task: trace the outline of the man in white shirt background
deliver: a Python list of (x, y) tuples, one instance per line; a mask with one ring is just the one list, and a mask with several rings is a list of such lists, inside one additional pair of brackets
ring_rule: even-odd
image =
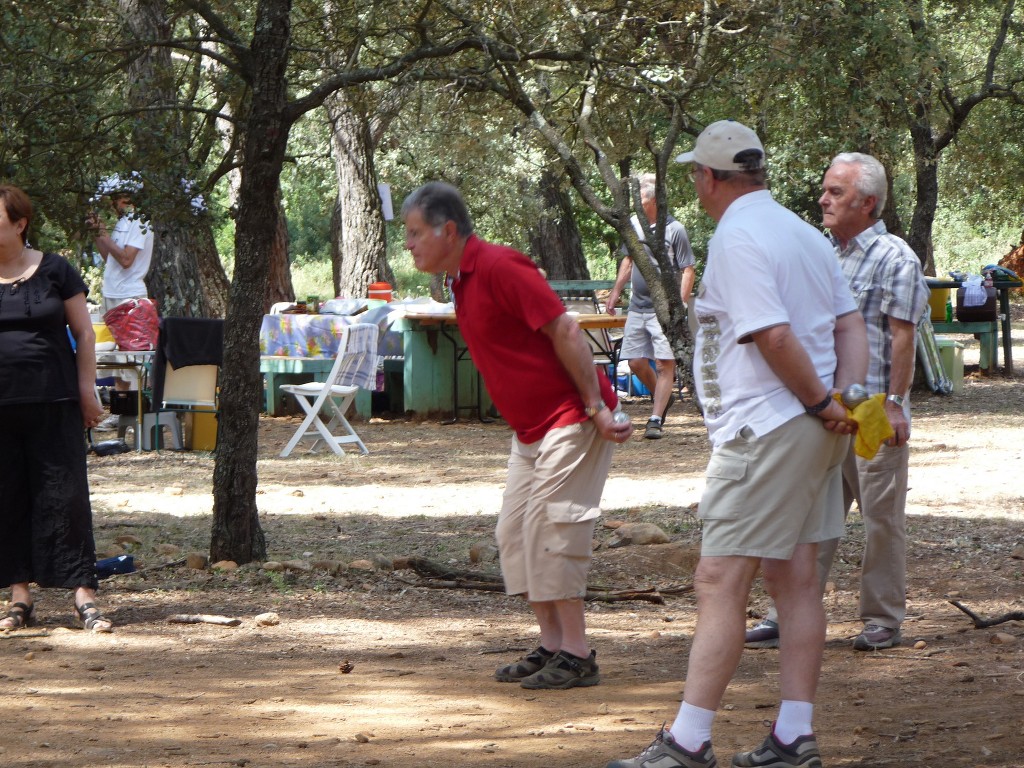
[[(112, 232), (108, 233), (106, 226), (98, 216), (90, 217), (90, 224), (95, 232), (94, 243), (105, 263), (102, 290), (104, 314), (124, 301), (148, 297), (145, 279), (151, 264), (154, 240), (152, 224), (137, 213), (131, 195), (123, 191), (114, 191), (109, 194), (110, 203), (118, 218)], [(116, 426), (119, 417), (112, 415), (98, 427), (109, 429)], [(119, 390), (127, 390), (131, 387), (128, 381), (118, 378), (114, 386)]]

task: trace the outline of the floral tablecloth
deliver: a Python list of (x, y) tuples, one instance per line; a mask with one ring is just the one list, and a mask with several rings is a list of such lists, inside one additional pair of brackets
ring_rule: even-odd
[[(341, 331), (345, 326), (368, 321), (365, 314), (351, 316), (296, 314), (275, 314), (264, 316), (260, 332), (260, 355), (311, 358), (333, 358), (337, 354)], [(402, 356), (402, 341), (401, 334), (387, 331), (378, 346), (378, 355), (385, 356)], [(380, 321), (386, 323), (386, 316)]]

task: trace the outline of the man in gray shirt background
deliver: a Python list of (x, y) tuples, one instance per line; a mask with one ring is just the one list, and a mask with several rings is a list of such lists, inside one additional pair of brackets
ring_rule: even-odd
[[(629, 361), (630, 370), (652, 394), (652, 414), (647, 422), (644, 437), (648, 439), (660, 439), (663, 435), (663, 427), (666, 413), (674, 401), (672, 392), (676, 379), (676, 366), (674, 354), (656, 315), (647, 281), (627, 254), (621, 262), (616, 281), (606, 301), (607, 313), (613, 316), (616, 312), (615, 306), (627, 281), (631, 281), (631, 294), (622, 346), (619, 357)], [(665, 244), (669, 260), (679, 271), (680, 293), (684, 305), (688, 302), (695, 278), (694, 264), (695, 260), (685, 227), (672, 216), (668, 214), (665, 230)], [(641, 203), (649, 226), (655, 226), (657, 214), (655, 173), (647, 173), (639, 177)], [(645, 239), (645, 228), (634, 215), (632, 222), (642, 243)], [(645, 249), (657, 268), (649, 248), (645, 244)], [(654, 359), (656, 368), (652, 369), (648, 361)]]

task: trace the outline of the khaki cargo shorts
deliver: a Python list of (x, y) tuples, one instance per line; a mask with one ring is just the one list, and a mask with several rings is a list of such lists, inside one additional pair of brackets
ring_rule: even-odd
[(590, 420), (578, 424), (554, 429), (537, 442), (526, 445), (513, 438), (505, 492), (496, 530), (501, 567), (507, 594), (523, 594), (532, 602), (581, 598), (585, 595), (595, 521), (600, 514), (600, 501), (615, 445), (601, 438)]
[(844, 525), (844, 507), (841, 469), (849, 444), (849, 437), (825, 430), (820, 419), (801, 414), (763, 436), (756, 438), (748, 427), (736, 438), (713, 450), (706, 473), (706, 487), (698, 508), (698, 516), (704, 521), (701, 556), (743, 556), (789, 560), (797, 543), (818, 542), (841, 537)]

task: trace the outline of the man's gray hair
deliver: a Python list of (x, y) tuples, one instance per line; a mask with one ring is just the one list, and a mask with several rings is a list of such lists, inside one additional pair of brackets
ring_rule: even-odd
[(449, 220), (454, 222), (459, 236), (467, 237), (473, 233), (474, 229), (471, 217), (461, 194), (457, 188), (444, 182), (435, 181), (426, 183), (409, 194), (402, 203), (401, 214), (404, 219), (412, 209), (418, 209), (426, 223), (433, 228), (441, 227)]
[(638, 177), (639, 187), (639, 191), (642, 202), (653, 200), (656, 196), (656, 184), (657, 178), (655, 173), (644, 173)]
[(840, 164), (850, 164), (857, 165), (860, 170), (855, 186), (858, 192), (863, 196), (872, 196), (876, 197), (876, 203), (872, 211), (872, 217), (879, 219), (886, 205), (888, 188), (886, 173), (883, 165), (873, 156), (857, 152), (839, 153), (832, 161), (830, 167)]

